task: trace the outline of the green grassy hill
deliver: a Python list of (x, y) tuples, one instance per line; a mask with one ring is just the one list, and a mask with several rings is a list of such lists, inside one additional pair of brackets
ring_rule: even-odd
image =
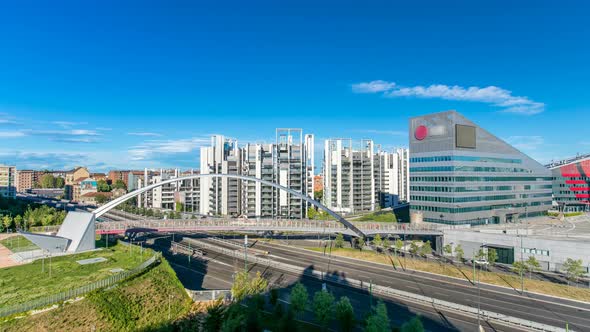
[[(0, 330), (5, 331), (122, 331), (149, 330), (166, 330), (176, 318), (186, 315), (190, 309), (192, 303), (175, 273), (166, 261), (162, 262), (143, 274), (125, 282), (112, 289), (99, 291), (90, 294), (80, 301), (70, 304), (66, 304), (56, 309), (42, 313), (8, 321), (0, 322)], [(170, 295), (170, 321), (168, 318), (169, 312), (167, 307)]]

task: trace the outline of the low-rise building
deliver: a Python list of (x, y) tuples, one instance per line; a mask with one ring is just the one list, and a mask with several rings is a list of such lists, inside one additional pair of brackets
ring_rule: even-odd
[(35, 188), (37, 183), (39, 182), (40, 177), (42, 174), (41, 172), (33, 170), (18, 170), (17, 173), (16, 183), (17, 191), (23, 193), (30, 189)]

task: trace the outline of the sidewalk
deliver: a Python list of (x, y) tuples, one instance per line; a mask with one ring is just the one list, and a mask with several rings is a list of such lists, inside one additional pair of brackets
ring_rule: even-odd
[(21, 264), (15, 261), (11, 258), (12, 252), (1, 244), (0, 245), (0, 268), (8, 267), (17, 265)]

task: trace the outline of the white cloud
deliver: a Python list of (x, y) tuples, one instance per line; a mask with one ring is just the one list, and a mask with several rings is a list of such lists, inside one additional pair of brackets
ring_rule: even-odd
[(195, 138), (172, 140), (153, 140), (147, 141), (137, 146), (132, 147), (128, 151), (132, 160), (148, 160), (162, 154), (172, 154), (189, 153), (194, 151), (201, 146), (205, 146), (210, 142), (209, 138), (197, 137), (199, 138)]
[(448, 100), (467, 101), (487, 103), (500, 108), (504, 112), (528, 115), (538, 114), (544, 111), (545, 104), (531, 100), (527, 97), (513, 96), (511, 91), (494, 86), (490, 86), (482, 88), (478, 87), (463, 87), (455, 85), (453, 86), (437, 84), (425, 86), (402, 87), (393, 82), (378, 80), (370, 82), (354, 84), (352, 86), (353, 92), (360, 93), (381, 93), (385, 96), (394, 98), (399, 97), (436, 98)]
[(52, 121), (51, 123), (55, 124), (63, 128), (69, 128), (74, 126), (85, 125), (89, 123), (85, 122), (79, 122), (61, 121)]
[(0, 138), (13, 138), (22, 137), (26, 136), (23, 132), (19, 131), (0, 131)]
[(103, 135), (95, 130), (79, 129), (70, 129), (66, 130), (28, 130), (22, 131), (23, 134), (33, 136), (41, 136), (46, 137), (50, 140), (54, 141), (70, 143), (95, 143), (100, 141), (99, 137)]
[(15, 119), (15, 118), (7, 113), (1, 112), (0, 113), (0, 125), (14, 125), (19, 124)]
[(127, 133), (127, 135), (134, 136), (155, 137), (161, 137), (162, 135), (158, 133), (148, 132), (129, 132), (131, 133)]
[(389, 82), (381, 80), (374, 80), (376, 81), (357, 83), (359, 84), (353, 84), (352, 87), (353, 91), (357, 93), (375, 93), (388, 91), (393, 89), (397, 85), (393, 82)]

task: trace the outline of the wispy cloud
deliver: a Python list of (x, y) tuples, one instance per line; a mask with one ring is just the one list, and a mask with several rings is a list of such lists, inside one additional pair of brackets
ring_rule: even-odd
[(501, 108), (503, 112), (513, 113), (527, 115), (537, 114), (543, 112), (545, 107), (544, 103), (534, 101), (526, 97), (512, 95), (511, 91), (494, 86), (480, 87), (464, 87), (456, 85), (451, 86), (447, 85), (437, 84), (426, 86), (414, 86), (406, 87), (400, 86), (393, 82), (379, 80), (375, 81), (358, 83), (351, 86), (354, 93), (381, 93), (385, 96), (394, 98), (399, 97), (434, 98), (450, 100), (480, 102), (489, 104)]
[(23, 132), (19, 131), (0, 131), (0, 138), (15, 138), (22, 137), (26, 136)]
[(61, 121), (52, 121), (51, 123), (59, 126), (63, 128), (70, 128), (75, 126), (86, 125), (89, 123), (85, 122), (79, 122)]
[(127, 133), (127, 135), (134, 136), (151, 137), (161, 137), (162, 135), (162, 134), (150, 132), (129, 132), (131, 133)]
[(198, 148), (206, 145), (210, 142), (209, 138), (199, 137), (193, 137), (195, 138), (172, 140), (150, 140), (133, 147), (128, 150), (132, 160), (149, 160), (164, 154), (166, 155), (173, 154), (189, 153), (194, 151)]
[(0, 112), (0, 125), (14, 125), (19, 124), (16, 120), (16, 118), (8, 114), (9, 113)]
[(394, 89), (396, 85), (394, 82), (389, 82), (381, 80), (376, 80), (369, 82), (365, 82), (354, 84), (352, 86), (353, 91), (357, 93), (376, 93), (389, 91)]
[(44, 169), (65, 169), (72, 168), (84, 161), (88, 161), (88, 155), (81, 153), (74, 153), (50, 152), (46, 153), (42, 152), (0, 152), (0, 162), (4, 161), (18, 166), (19, 168)]
[(26, 130), (22, 131), (23, 134), (33, 136), (41, 136), (46, 137), (50, 140), (59, 142), (74, 143), (95, 143), (100, 141), (99, 137), (103, 135), (95, 130), (79, 129), (70, 129), (66, 130)]
[(516, 148), (525, 152), (529, 153), (536, 150), (544, 144), (544, 138), (540, 136), (510, 136), (505, 140), (510, 144)]

